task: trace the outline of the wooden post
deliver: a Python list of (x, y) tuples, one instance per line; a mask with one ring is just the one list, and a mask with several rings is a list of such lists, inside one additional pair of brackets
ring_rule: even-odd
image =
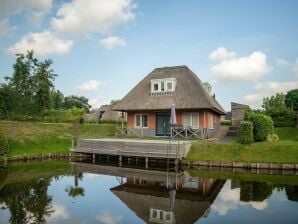
[(119, 155), (119, 165), (121, 168), (122, 164), (122, 157), (123, 156)]
[(92, 155), (93, 159), (93, 163), (95, 163), (95, 160), (96, 156), (94, 152)]

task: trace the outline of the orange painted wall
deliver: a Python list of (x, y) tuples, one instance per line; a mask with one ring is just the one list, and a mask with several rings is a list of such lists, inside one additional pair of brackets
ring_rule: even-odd
[[(206, 110), (177, 110), (176, 113), (177, 125), (182, 125), (183, 123), (183, 113), (186, 112), (198, 112), (199, 114), (199, 127), (202, 128), (210, 128), (209, 117), (210, 119), (210, 113), (213, 113), (214, 119), (214, 124), (219, 124), (220, 122), (220, 116), (210, 111)], [(128, 127), (133, 128), (134, 128), (134, 124), (135, 114), (148, 114), (148, 128), (155, 128), (155, 111), (149, 111), (151, 112), (145, 111), (139, 111), (135, 112), (128, 112), (127, 115), (127, 121)], [(204, 115), (205, 113), (205, 117), (204, 119)]]

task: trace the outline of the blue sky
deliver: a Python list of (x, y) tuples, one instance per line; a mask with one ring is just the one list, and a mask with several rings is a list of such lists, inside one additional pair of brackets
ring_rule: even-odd
[(198, 75), (201, 80), (211, 82), (216, 97), (226, 110), (230, 110), (230, 101), (248, 104), (259, 109), (263, 97), (269, 96), (277, 92), (286, 92), (290, 89), (298, 88), (298, 1), (280, 0), (239, 1), (161, 0), (73, 0), (67, 1), (49, 0), (0, 0), (0, 80), (3, 81), (3, 77), (12, 73), (12, 66), (15, 60), (14, 53), (34, 49), (40, 59), (50, 58), (54, 60), (53, 67), (58, 76), (55, 81), (56, 87), (66, 95), (73, 94), (87, 96), (94, 108), (113, 99), (120, 99), (144, 77), (156, 67), (186, 65)]

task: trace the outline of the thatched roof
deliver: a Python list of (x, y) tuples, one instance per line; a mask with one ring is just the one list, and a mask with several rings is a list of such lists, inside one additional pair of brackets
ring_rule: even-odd
[[(221, 114), (225, 114), (224, 109), (220, 105), (213, 97), (209, 95), (202, 82), (187, 66), (176, 66), (174, 67), (156, 68), (133, 88), (118, 104), (114, 106), (113, 110), (125, 111), (136, 110), (169, 110), (174, 102), (176, 109), (211, 109)], [(174, 94), (164, 95), (150, 95), (151, 87), (150, 82), (154, 79), (164, 79), (167, 78), (175, 78), (177, 82)]]

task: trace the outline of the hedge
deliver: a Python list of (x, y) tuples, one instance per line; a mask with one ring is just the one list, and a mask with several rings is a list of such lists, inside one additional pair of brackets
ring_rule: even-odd
[(231, 126), (232, 124), (231, 120), (223, 120), (222, 122), (221, 120), (221, 125), (224, 126)]
[(3, 127), (0, 126), (0, 156), (3, 155), (7, 154), (9, 146), (8, 145), (8, 141), (7, 136), (3, 128)]
[(252, 143), (254, 139), (253, 136), (253, 123), (249, 121), (242, 121), (240, 125), (239, 136), (240, 143), (244, 144), (248, 144)]
[(283, 109), (285, 110), (277, 111), (269, 111), (265, 113), (270, 116), (272, 119), (275, 127), (295, 127), (296, 123), (296, 119), (295, 112), (288, 109)]
[(265, 115), (261, 114), (251, 113), (251, 111), (247, 117), (246, 115), (247, 120), (252, 122), (253, 124), (253, 131), (254, 141), (266, 141), (268, 135), (273, 133), (273, 122), (270, 116)]

